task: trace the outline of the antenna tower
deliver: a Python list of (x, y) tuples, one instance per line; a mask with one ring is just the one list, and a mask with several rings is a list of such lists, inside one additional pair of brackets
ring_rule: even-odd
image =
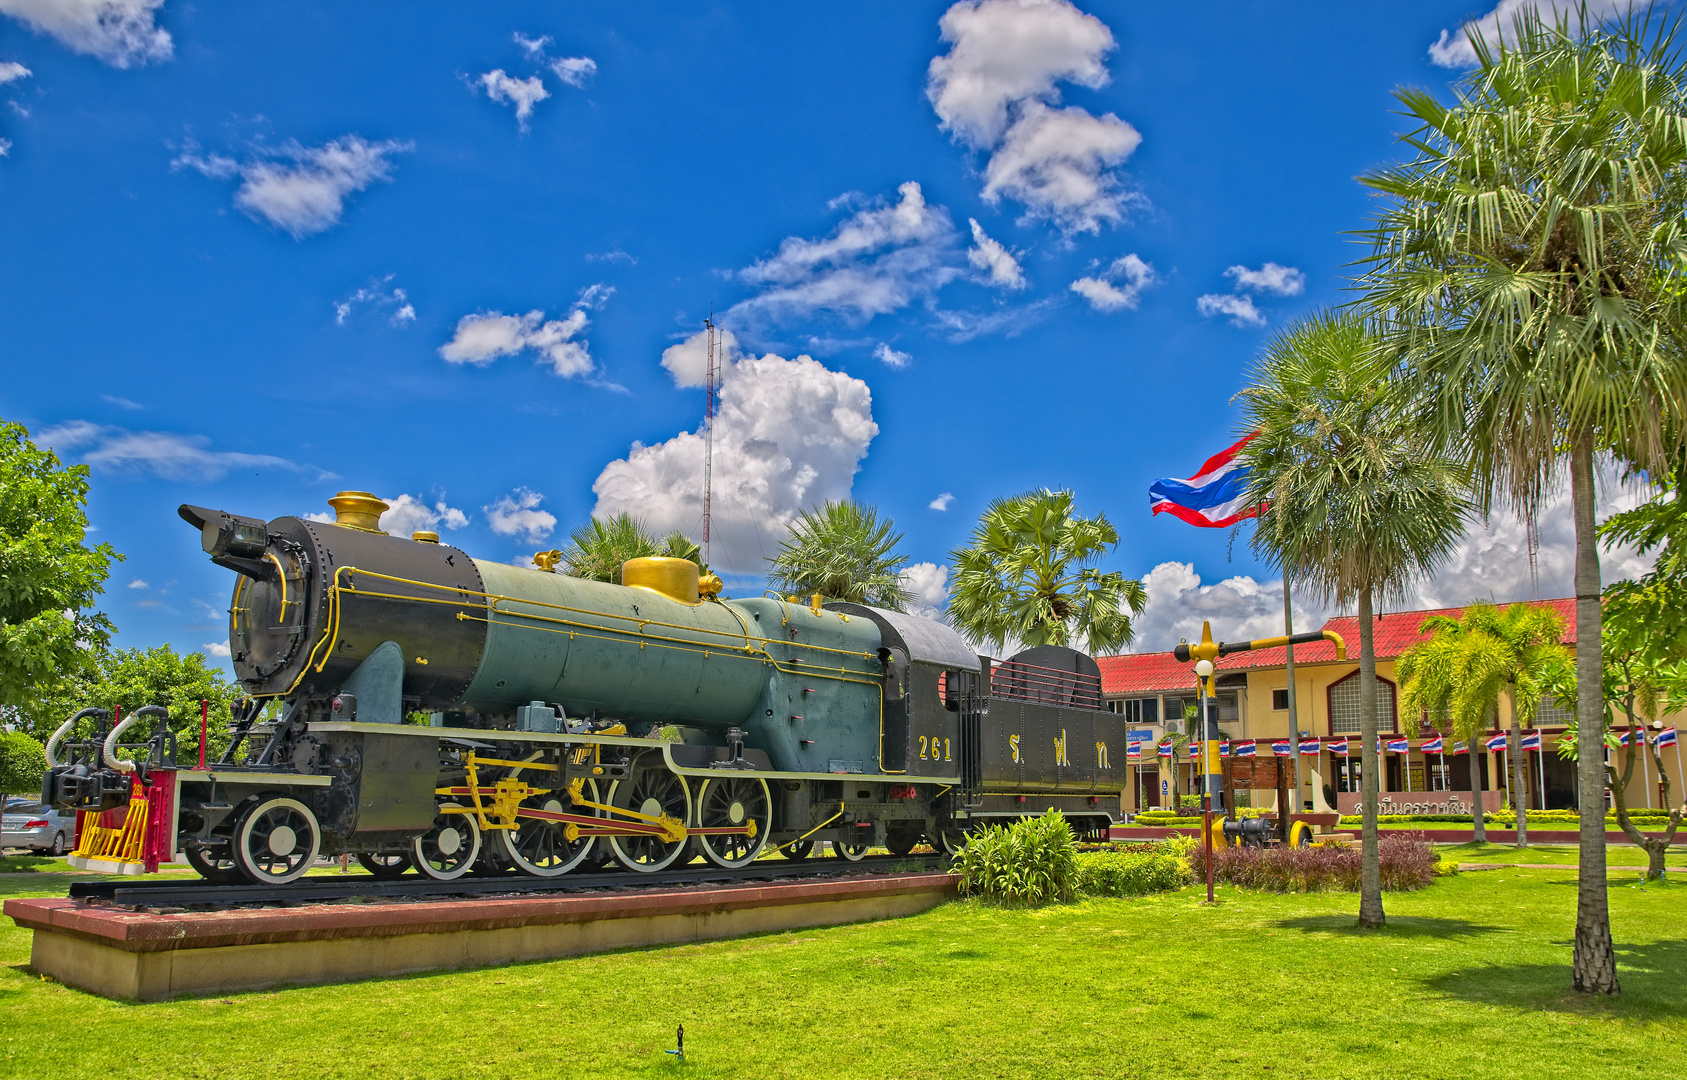
[(716, 328), (711, 315), (705, 322), (707, 337), (706, 386), (706, 401), (704, 425), (704, 468), (703, 491), (702, 544), (703, 565), (710, 565), (711, 508), (712, 500), (712, 444), (714, 419), (716, 410), (717, 348)]

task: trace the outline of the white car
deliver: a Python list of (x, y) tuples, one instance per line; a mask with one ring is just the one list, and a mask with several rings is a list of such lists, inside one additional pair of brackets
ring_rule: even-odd
[(29, 848), (42, 853), (61, 856), (74, 845), (76, 823), (74, 811), (59, 811), (32, 800), (12, 798), (7, 800), (3, 813), (0, 817), (0, 848)]

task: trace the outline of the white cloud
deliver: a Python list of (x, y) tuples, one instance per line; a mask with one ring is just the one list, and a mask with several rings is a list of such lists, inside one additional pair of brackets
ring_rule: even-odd
[(596, 73), (597, 65), (593, 59), (586, 57), (571, 57), (554, 60), (549, 67), (561, 82), (580, 89)]
[(537, 38), (528, 38), (518, 31), (512, 35), (512, 40), (521, 47), (529, 59), (535, 59), (542, 58), (546, 49), (552, 42), (552, 38), (548, 35), (543, 35)]
[[(13, 81), (28, 77), (33, 73), (21, 63), (13, 62), (0, 62), (0, 85), (4, 85)], [(0, 4), (4, 4), (4, 0), (0, 0)]]
[[(1181, 639), (1199, 640), (1202, 620), (1212, 620), (1214, 639), (1235, 641), (1282, 634), (1282, 581), (1260, 582), (1249, 576), (1236, 576), (1205, 586), (1191, 563), (1167, 562), (1155, 566), (1142, 580), (1148, 599), (1145, 609), (1132, 620), (1134, 635), (1130, 650), (1138, 652), (1170, 651)], [(1295, 628), (1299, 633), (1318, 629), (1333, 612), (1299, 595), (1295, 596)]]
[(414, 149), (412, 143), (395, 141), (371, 142), (350, 134), (313, 148), (291, 141), (275, 150), (260, 147), (244, 162), (213, 153), (203, 156), (192, 143), (172, 163), (172, 168), (191, 168), (213, 179), (242, 179), (234, 203), (255, 220), (261, 218), (298, 239), (329, 229), (340, 221), (346, 198), (391, 177), (393, 155)]
[(569, 314), (561, 319), (546, 321), (542, 310), (534, 310), (522, 315), (506, 315), (496, 312), (486, 312), (465, 316), (459, 320), (452, 340), (437, 351), (449, 363), (485, 366), (500, 357), (531, 350), (560, 377), (588, 376), (596, 369), (585, 340), (577, 340), (590, 322), (587, 308), (600, 307), (614, 290), (600, 285), (593, 285), (584, 291)]
[(146, 590), (150, 589), (149, 583), (142, 579), (137, 578), (129, 583), (127, 587), (136, 590)]
[(557, 520), (551, 513), (537, 508), (545, 496), (523, 487), (483, 508), (493, 532), (498, 535), (520, 538), (531, 544), (541, 542), (554, 531)]
[(902, 585), (915, 595), (908, 607), (909, 613), (922, 617), (944, 622), (944, 612), (948, 596), (947, 587), (948, 567), (928, 562), (910, 564), (901, 572)]
[(467, 516), (462, 510), (449, 506), (442, 497), (431, 505), (404, 492), (395, 498), (385, 498), (390, 508), (380, 516), (379, 527), (384, 531), (400, 536), (408, 536), (417, 531), (439, 531), (441, 527), (454, 530), (465, 527), (468, 522)]
[(0, 13), (15, 18), (37, 32), (48, 34), (73, 51), (93, 56), (117, 68), (171, 59), (174, 44), (169, 33), (155, 24), (155, 15), (165, 0), (0, 0)]
[(395, 275), (390, 273), (381, 278), (374, 279), (342, 301), (334, 302), (336, 325), (344, 325), (357, 307), (365, 304), (389, 311), (388, 322), (395, 327), (404, 327), (415, 321), (417, 317), (404, 289), (396, 287), (388, 288)]
[[(879, 428), (872, 418), (871, 392), (864, 382), (831, 370), (805, 355), (789, 360), (770, 354), (757, 358), (746, 357), (725, 368), (714, 431), (711, 559), (724, 573), (759, 576), (799, 511), (827, 500), (849, 498), (855, 472)], [(650, 447), (635, 442), (626, 458), (608, 463), (592, 486), (597, 498), (595, 517), (629, 512), (659, 534), (676, 529), (701, 539), (703, 442), (700, 432), (684, 432)]]
[(948, 510), (954, 499), (954, 495), (949, 492), (944, 492), (931, 501), (928, 505), (929, 509), (942, 512)]
[[(708, 357), (707, 329), (696, 333), (682, 342), (669, 347), (662, 353), (661, 366), (668, 370), (677, 387), (703, 387), (707, 381)], [(724, 368), (739, 357), (738, 341), (729, 329), (716, 328), (716, 359), (717, 383)]]
[(209, 438), (162, 432), (139, 432), (77, 420), (44, 430), (35, 438), (38, 444), (50, 446), (63, 457), (66, 452), (77, 452), (81, 461), (100, 471), (116, 473), (151, 473), (164, 479), (187, 482), (212, 482), (235, 470), (256, 470), (277, 468), (295, 472), (318, 472), (279, 457), (208, 449)]
[(880, 342), (873, 351), (873, 356), (891, 368), (900, 370), (908, 367), (913, 359), (911, 354), (894, 349), (888, 343)]
[(1000, 334), (1006, 337), (1012, 337), (1041, 321), (1051, 313), (1059, 301), (1057, 297), (1045, 297), (1034, 302), (996, 310), (986, 313), (937, 309), (932, 312), (938, 326), (948, 332), (948, 340), (953, 343), (964, 343), (985, 335)]
[(1152, 266), (1132, 252), (1115, 260), (1105, 271), (1093, 276), (1086, 276), (1070, 283), (1069, 289), (1085, 298), (1096, 311), (1110, 312), (1126, 308), (1134, 310), (1139, 306), (1141, 292), (1160, 282)]
[(977, 269), (987, 272), (992, 285), (1013, 289), (1023, 289), (1027, 283), (1020, 265), (1014, 255), (1000, 243), (987, 235), (976, 219), (968, 219), (975, 246), (968, 251), (969, 262)]
[(101, 394), (102, 399), (108, 403), (127, 410), (142, 410), (146, 406), (126, 398), (118, 396)]
[(519, 128), (524, 131), (528, 130), (528, 122), (537, 103), (551, 97), (538, 76), (520, 79), (508, 75), (500, 68), (479, 76), (478, 83), (491, 101), (514, 105)]
[(231, 657), (231, 649), (229, 645), (225, 643), (214, 642), (206, 643), (202, 646), (203, 651), (210, 657), (226, 659)]
[(0, 138), (0, 157), (4, 157), (9, 155), (9, 151), (13, 144), (10, 140)]
[(589, 262), (601, 262), (620, 263), (628, 265), (636, 265), (638, 261), (636, 257), (618, 248), (599, 253), (588, 253), (583, 258)]
[[(1526, 11), (1535, 10), (1549, 26), (1560, 18), (1567, 19), (1573, 30), (1580, 32), (1580, 16), (1583, 0), (1501, 0), (1493, 10), (1455, 30), (1443, 29), (1438, 40), (1428, 47), (1431, 63), (1448, 68), (1466, 68), (1478, 65), (1477, 56), (1466, 35), (1466, 27), (1470, 27), (1491, 46), (1498, 45), (1503, 37), (1512, 37), (1516, 18)], [(1585, 0), (1585, 5), (1590, 25), (1608, 17), (1626, 14), (1634, 5), (1634, 0)]]
[(1098, 117), (1079, 107), (1053, 108), (1060, 103), (1059, 83), (1067, 82), (1098, 89), (1109, 81), (1105, 60), (1117, 45), (1105, 24), (1063, 0), (963, 0), (949, 8), (940, 21), (942, 39), (952, 45), (950, 51), (930, 62), (926, 92), (944, 128), (963, 144), (993, 153), (985, 170), (984, 198), (995, 203), (1003, 194), (1026, 205), (1030, 217), (1051, 219), (1067, 232), (1097, 232), (1103, 223), (1117, 223), (1133, 198), (1123, 191), (1113, 171), (1140, 145), (1140, 133), (1111, 113)]
[(874, 201), (851, 216), (826, 237), (820, 239), (786, 238), (774, 255), (738, 272), (742, 280), (765, 287), (763, 292), (734, 306), (723, 319), (737, 324), (767, 320), (806, 319), (820, 313), (832, 313), (856, 324), (905, 307), (917, 299), (930, 296), (961, 272), (951, 264), (957, 238), (946, 209), (927, 204), (917, 182), (900, 184), (898, 202)]
[(1257, 272), (1240, 265), (1231, 266), (1225, 272), (1225, 276), (1235, 278), (1236, 291), (1260, 292), (1280, 296), (1293, 296), (1304, 292), (1305, 274), (1296, 268), (1282, 266), (1273, 262), (1266, 262)]
[(1265, 316), (1257, 309), (1250, 296), (1231, 294), (1204, 294), (1197, 299), (1197, 309), (1202, 316), (1228, 315), (1234, 327), (1264, 326), (1266, 322)]

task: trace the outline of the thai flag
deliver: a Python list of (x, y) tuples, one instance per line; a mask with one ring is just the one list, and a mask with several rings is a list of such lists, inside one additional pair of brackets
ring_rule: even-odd
[(1405, 754), (1409, 753), (1409, 741), (1405, 738), (1398, 738), (1387, 740), (1387, 751), (1390, 753), (1401, 754)]
[(1523, 734), (1520, 744), (1521, 751), (1540, 750), (1542, 745), (1542, 736), (1541, 732), (1537, 730)]
[(1287, 757), (1292, 756), (1292, 748), (1289, 740), (1286, 739), (1282, 740), (1277, 740), (1272, 742), (1272, 750), (1274, 755), (1281, 757)]
[(1321, 749), (1320, 740), (1316, 738), (1302, 740), (1299, 745), (1299, 751), (1302, 756), (1315, 756), (1319, 754)]
[(1140, 759), (1141, 755), (1142, 745), (1140, 741), (1134, 740), (1129, 740), (1127, 746), (1127, 758), (1135, 758)]
[(1341, 740), (1331, 740), (1326, 746), (1329, 752), (1346, 757), (1350, 755), (1349, 741), (1346, 738)]
[(1163, 742), (1157, 745), (1157, 753), (1159, 757), (1166, 758), (1171, 758), (1174, 751), (1174, 745), (1170, 742)]
[(1444, 748), (1443, 738), (1440, 735), (1435, 738), (1427, 741), (1422, 744), (1420, 748), (1423, 753), (1428, 754), (1432, 753), (1437, 754), (1444, 754)]
[(1663, 747), (1677, 744), (1677, 730), (1673, 726), (1658, 733), (1653, 742), (1656, 747)]
[(1233, 445), (1210, 458), (1195, 475), (1186, 480), (1168, 478), (1155, 481), (1149, 489), (1152, 514), (1167, 512), (1190, 524), (1202, 527), (1227, 527), (1241, 520), (1257, 516), (1258, 507), (1243, 507), (1248, 471), (1233, 461), (1240, 451), (1256, 434), (1249, 434)]
[(1232, 755), (1235, 757), (1254, 757), (1256, 754), (1256, 740), (1249, 739), (1247, 740), (1241, 740), (1233, 744)]
[(1221, 741), (1219, 751), (1221, 759), (1222, 758), (1231, 756), (1231, 744), (1227, 741)]
[(1450, 754), (1455, 756), (1468, 754), (1469, 748), (1467, 741), (1459, 740), (1461, 741), (1455, 741), (1451, 750)]
[(1499, 734), (1488, 738), (1485, 742), (1486, 749), (1490, 752), (1500, 752), (1507, 749), (1507, 736), (1503, 734)]
[(1629, 730), (1625, 729), (1616, 734), (1616, 741), (1617, 745), (1626, 747), (1629, 743), (1630, 734)]

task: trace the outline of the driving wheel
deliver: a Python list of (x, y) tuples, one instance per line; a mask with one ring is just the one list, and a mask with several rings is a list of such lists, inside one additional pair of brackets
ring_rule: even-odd
[(304, 875), (316, 857), (320, 843), (320, 834), (316, 818), (310, 809), (298, 800), (285, 797), (273, 797), (258, 802), (242, 816), (234, 835), (234, 860), (242, 874), (258, 883), (275, 885), (289, 883)]
[[(681, 822), (691, 821), (692, 803), (689, 789), (684, 779), (662, 767), (641, 767), (634, 769), (628, 778), (615, 781), (608, 793), (607, 804), (622, 809), (631, 810), (649, 817), (669, 816)], [(610, 848), (617, 861), (629, 870), (642, 873), (658, 872), (677, 862), (689, 848), (689, 837), (675, 842), (659, 836), (644, 834), (610, 836)]]
[(771, 826), (771, 798), (766, 782), (758, 778), (739, 776), (735, 777), (712, 777), (704, 782), (698, 794), (696, 820), (700, 828), (754, 828), (754, 834), (707, 834), (693, 837), (699, 851), (709, 862), (722, 867), (742, 866), (755, 860), (765, 847)]

